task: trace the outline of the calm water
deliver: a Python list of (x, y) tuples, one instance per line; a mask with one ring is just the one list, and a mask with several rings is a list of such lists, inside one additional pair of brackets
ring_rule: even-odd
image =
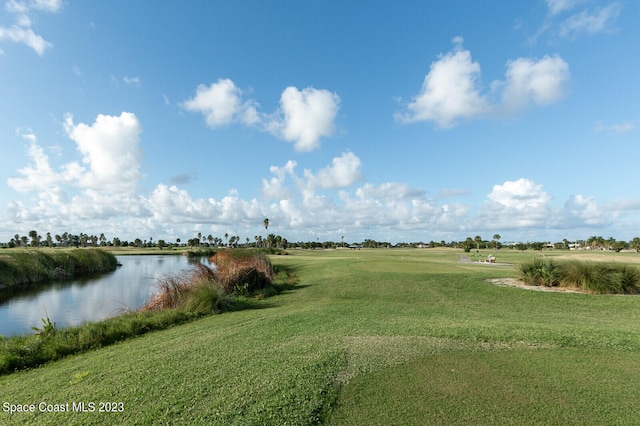
[(47, 316), (59, 327), (79, 324), (85, 321), (100, 319), (117, 315), (127, 309), (134, 310), (142, 305), (156, 290), (157, 280), (192, 268), (186, 256), (172, 255), (159, 255), (155, 256), (119, 256), (118, 260), (122, 265), (116, 271), (89, 279), (81, 279), (36, 286), (24, 291), (16, 290), (0, 290), (0, 334), (6, 336), (35, 333), (30, 327), (42, 325), (41, 319)]

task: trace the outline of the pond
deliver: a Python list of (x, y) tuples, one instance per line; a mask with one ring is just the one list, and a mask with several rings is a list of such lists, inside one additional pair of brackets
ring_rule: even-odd
[(133, 255), (116, 257), (122, 266), (115, 271), (97, 277), (77, 279), (61, 282), (48, 283), (24, 289), (10, 289), (0, 290), (0, 335), (9, 336), (34, 333), (31, 327), (41, 327), (43, 318), (47, 317), (59, 327), (64, 327), (118, 315), (128, 309), (135, 310), (145, 303), (150, 295), (156, 292), (158, 280), (192, 268), (191, 264), (196, 261), (180, 255)]

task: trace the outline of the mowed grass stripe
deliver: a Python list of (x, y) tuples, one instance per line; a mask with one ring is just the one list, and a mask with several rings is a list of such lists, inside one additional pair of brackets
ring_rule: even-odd
[(541, 424), (584, 425), (637, 424), (640, 417), (640, 407), (633, 396), (638, 392), (637, 380), (640, 375), (640, 363), (634, 361), (636, 354), (607, 350), (541, 349), (524, 351), (518, 350), (490, 352), (458, 351), (437, 354), (354, 378), (342, 390), (340, 399), (327, 423), (334, 425), (440, 425), (463, 424), (486, 425), (528, 425)]

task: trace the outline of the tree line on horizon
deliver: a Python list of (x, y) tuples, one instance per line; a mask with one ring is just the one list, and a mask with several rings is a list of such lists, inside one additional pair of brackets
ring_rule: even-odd
[[(591, 236), (587, 239), (571, 241), (567, 239), (553, 243), (547, 241), (523, 242), (502, 244), (500, 234), (494, 234), (491, 240), (487, 240), (478, 235), (473, 238), (469, 237), (461, 241), (455, 241), (403, 242), (392, 244), (390, 242), (367, 239), (361, 242), (351, 243), (345, 242), (343, 235), (340, 241), (307, 241), (290, 242), (284, 237), (271, 233), (264, 237), (256, 234), (251, 240), (248, 236), (242, 241), (240, 236), (224, 233), (224, 238), (211, 235), (205, 235), (200, 232), (184, 244), (179, 237), (173, 242), (168, 242), (163, 239), (154, 240), (153, 236), (146, 239), (136, 238), (131, 241), (115, 237), (109, 241), (102, 232), (98, 235), (82, 233), (76, 234), (67, 232), (53, 235), (48, 231), (43, 238), (37, 231), (33, 230), (25, 235), (17, 234), (7, 242), (0, 244), (4, 248), (27, 247), (35, 248), (46, 247), (143, 247), (157, 247), (161, 249), (173, 247), (244, 247), (285, 249), (290, 248), (316, 249), (343, 248), (380, 248), (403, 247), (429, 248), (444, 247), (461, 248), (468, 252), (474, 249), (495, 249), (508, 248), (520, 250), (567, 249), (605, 250), (618, 252), (629, 248), (640, 253), (640, 236), (628, 241), (617, 240), (612, 237), (606, 239), (601, 236)], [(267, 231), (269, 223), (266, 217), (263, 224)]]

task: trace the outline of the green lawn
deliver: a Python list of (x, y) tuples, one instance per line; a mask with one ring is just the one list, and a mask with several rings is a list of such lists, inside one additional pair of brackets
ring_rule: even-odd
[[(321, 422), (331, 424), (638, 424), (640, 405), (636, 403), (640, 388), (640, 296), (600, 296), (564, 293), (546, 293), (490, 285), (485, 278), (516, 276), (513, 267), (459, 262), (462, 250), (380, 250), (292, 251), (290, 256), (272, 256), (273, 264), (296, 274), (297, 286), (281, 295), (259, 301), (259, 309), (220, 314), (56, 362), (34, 370), (0, 377), (3, 410), (0, 415), (1, 424), (312, 424)], [(82, 401), (95, 403), (96, 412), (41, 413), (37, 404), (71, 404)], [(539, 254), (498, 251), (498, 262), (510, 263)], [(6, 413), (5, 404), (35, 404), (36, 413)], [(117, 413), (99, 413), (99, 402), (116, 402)], [(638, 257), (622, 253), (614, 259), (636, 262)], [(481, 251), (477, 259), (490, 253)]]

